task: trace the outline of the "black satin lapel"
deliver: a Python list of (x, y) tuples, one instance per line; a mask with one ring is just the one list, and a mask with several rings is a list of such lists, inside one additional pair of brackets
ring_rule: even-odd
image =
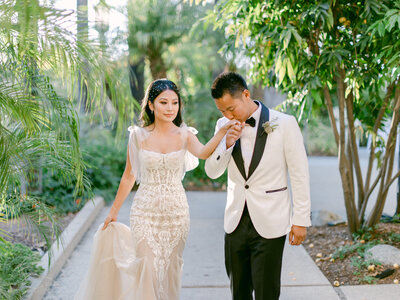
[(250, 177), (257, 167), (261, 159), (264, 152), (264, 150), (267, 138), (267, 133), (265, 133), (263, 128), (262, 125), (263, 123), (269, 120), (269, 109), (260, 102), (262, 108), (258, 125), (257, 134), (254, 149), (253, 154), (249, 168), (249, 171), (247, 179), (250, 178)]
[(243, 159), (241, 151), (240, 139), (238, 139), (235, 144), (232, 153), (232, 155), (237, 166), (239, 170), (243, 177), (244, 178), (246, 179), (246, 175), (245, 172)]

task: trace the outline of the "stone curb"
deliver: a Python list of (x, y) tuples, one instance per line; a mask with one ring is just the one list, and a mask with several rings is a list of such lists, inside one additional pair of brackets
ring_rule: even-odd
[(51, 248), (52, 255), (50, 269), (48, 265), (48, 252), (45, 253), (38, 265), (43, 267), (44, 271), (40, 277), (36, 278), (29, 278), (32, 282), (27, 294), (23, 298), (27, 300), (37, 300), (42, 299), (50, 286), (61, 270), (63, 266), (71, 254), (98, 214), (105, 205), (104, 199), (101, 197), (95, 197), (93, 201), (88, 201), (64, 230), (61, 235), (61, 243), (54, 242)]

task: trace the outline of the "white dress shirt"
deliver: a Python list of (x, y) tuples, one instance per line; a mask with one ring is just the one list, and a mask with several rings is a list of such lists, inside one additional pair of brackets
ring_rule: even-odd
[(258, 125), (259, 121), (261, 112), (261, 107), (260, 103), (257, 102), (258, 106), (257, 110), (248, 118), (253, 117), (255, 120), (255, 125), (256, 126), (252, 127), (248, 124), (246, 124), (242, 131), (240, 139), (241, 149), (246, 174), (247, 176), (248, 172), (251, 161), (253, 155)]

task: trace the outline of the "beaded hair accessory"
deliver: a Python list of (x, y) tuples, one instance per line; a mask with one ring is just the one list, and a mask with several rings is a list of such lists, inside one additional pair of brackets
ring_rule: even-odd
[(169, 89), (174, 91), (178, 93), (178, 89), (176, 85), (172, 82), (170, 80), (164, 79), (160, 79), (155, 81), (150, 89), (148, 97), (148, 100), (152, 101), (162, 92)]

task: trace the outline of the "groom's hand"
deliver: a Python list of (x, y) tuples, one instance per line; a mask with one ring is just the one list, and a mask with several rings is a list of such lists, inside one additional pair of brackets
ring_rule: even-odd
[(289, 237), (289, 243), (292, 245), (299, 245), (305, 240), (307, 233), (307, 228), (302, 226), (292, 225), (291, 232), (290, 230)]
[(244, 123), (240, 123), (240, 124), (233, 125), (227, 132), (226, 137), (226, 148), (229, 149), (240, 137), (242, 131), (244, 127)]

